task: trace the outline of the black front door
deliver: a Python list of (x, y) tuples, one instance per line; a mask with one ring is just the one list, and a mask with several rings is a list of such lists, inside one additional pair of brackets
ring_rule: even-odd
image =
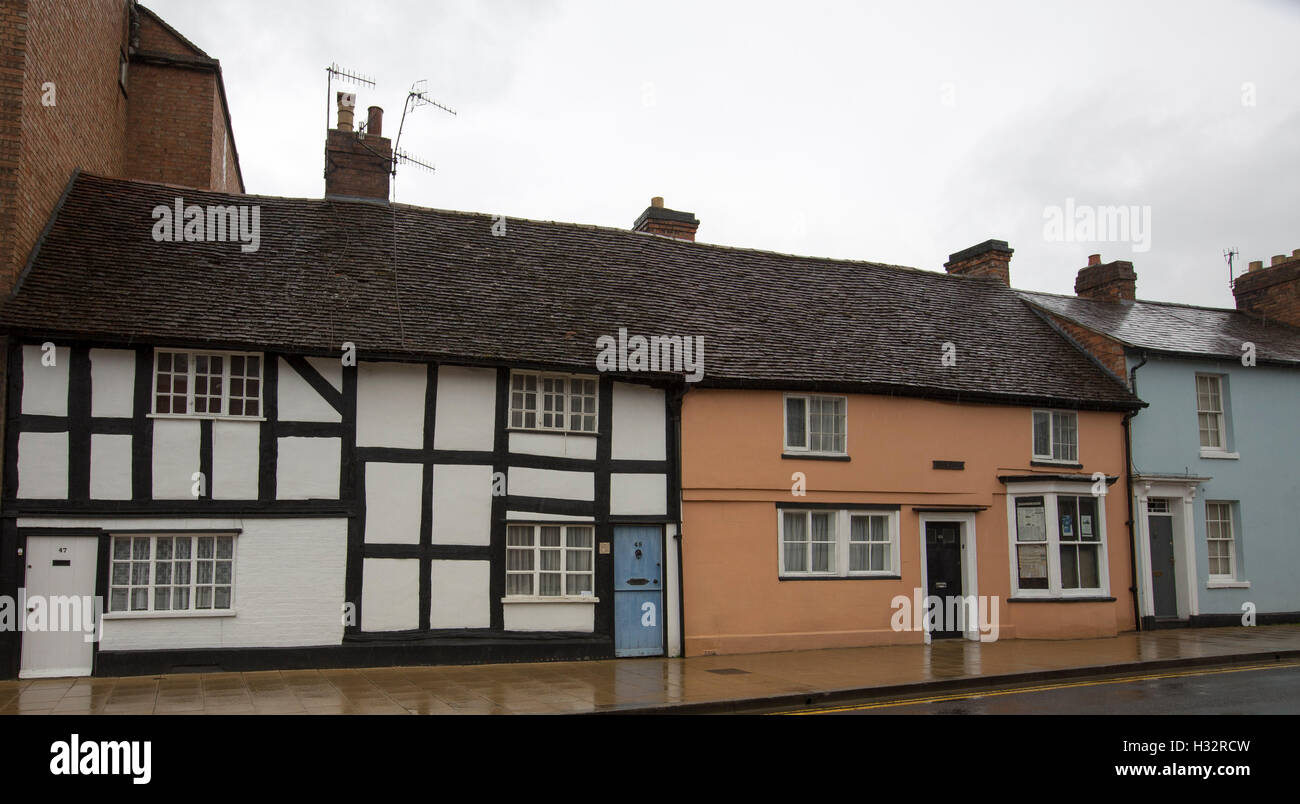
[(1154, 615), (1159, 618), (1177, 618), (1177, 605), (1172, 518), (1166, 515), (1151, 514), (1148, 518), (1154, 611)]
[(926, 527), (927, 596), (938, 598), (940, 605), (935, 611), (942, 611), (942, 615), (938, 617), (938, 625), (930, 630), (933, 639), (962, 637), (962, 633), (958, 621), (960, 602), (950, 603), (950, 599), (957, 600), (962, 594), (960, 524), (948, 522), (929, 522)]

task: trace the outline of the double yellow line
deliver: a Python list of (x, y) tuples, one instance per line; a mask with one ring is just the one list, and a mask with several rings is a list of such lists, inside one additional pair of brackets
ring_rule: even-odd
[(807, 709), (770, 713), (782, 715), (810, 715), (857, 711), (1001, 696), (1064, 689), (1130, 683), (1139, 681), (1189, 677), (1242, 672), (1300, 667), (1300, 662), (1273, 662), (1266, 664), (1260, 664), (1237, 667), (1149, 674), (1109, 679), (1057, 683), (998, 690), (975, 691), (939, 696), (896, 700), (847, 706)]

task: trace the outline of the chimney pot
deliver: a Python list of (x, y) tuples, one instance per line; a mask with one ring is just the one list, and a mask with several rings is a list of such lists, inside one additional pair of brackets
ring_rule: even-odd
[(651, 207), (656, 208), (664, 208), (664, 198), (662, 197), (656, 196), (651, 198)]
[(1271, 265), (1276, 265), (1287, 260), (1286, 255), (1274, 255), (1271, 260)]
[(341, 131), (353, 131), (354, 118), (355, 94), (339, 91), (336, 96), (337, 102), (337, 112), (338, 118), (337, 129)]
[(1262, 261), (1256, 260), (1258, 261), (1251, 261), (1248, 266), (1248, 272), (1254, 272), (1262, 269), (1263, 265)]
[(1295, 249), (1292, 254), (1292, 257), (1300, 257), (1300, 249)]
[(1101, 265), (1101, 254), (1094, 254), (1088, 256), (1088, 266)]
[(367, 135), (378, 137), (382, 136), (382, 125), (383, 109), (378, 106), (370, 106), (368, 109)]

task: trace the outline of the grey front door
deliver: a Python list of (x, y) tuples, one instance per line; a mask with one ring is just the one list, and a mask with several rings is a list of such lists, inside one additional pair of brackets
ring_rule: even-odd
[(1154, 610), (1156, 617), (1177, 617), (1177, 607), (1173, 537), (1173, 525), (1171, 516), (1154, 514), (1148, 517)]

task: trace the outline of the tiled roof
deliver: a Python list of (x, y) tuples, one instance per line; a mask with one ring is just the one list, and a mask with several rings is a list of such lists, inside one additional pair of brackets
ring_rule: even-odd
[[(1058, 335), (1011, 290), (999, 283), (873, 263), (818, 259), (680, 241), (617, 229), (509, 218), (504, 236), (493, 236), (493, 216), (366, 202), (229, 195), (82, 175), (74, 182), (18, 290), (0, 311), (0, 323), (11, 332), (337, 353), (341, 342), (354, 341), (362, 355), (482, 360), (593, 370), (598, 338), (626, 327), (630, 334), (704, 336), (706, 386), (826, 388), (1016, 403), (1047, 403), (1116, 409), (1141, 405), (1121, 385)], [(151, 236), (154, 205), (172, 205), (179, 194), (187, 204), (259, 204), (260, 248), (247, 254), (234, 242), (155, 242)], [(956, 345), (957, 366), (942, 366), (943, 343)]]
[(1241, 359), (1243, 342), (1255, 343), (1257, 362), (1300, 363), (1300, 330), (1274, 321), (1266, 322), (1234, 310), (1145, 301), (1111, 302), (1034, 292), (1021, 292), (1022, 297), (1041, 308), (1094, 331), (1109, 335), (1131, 347), (1195, 356)]

